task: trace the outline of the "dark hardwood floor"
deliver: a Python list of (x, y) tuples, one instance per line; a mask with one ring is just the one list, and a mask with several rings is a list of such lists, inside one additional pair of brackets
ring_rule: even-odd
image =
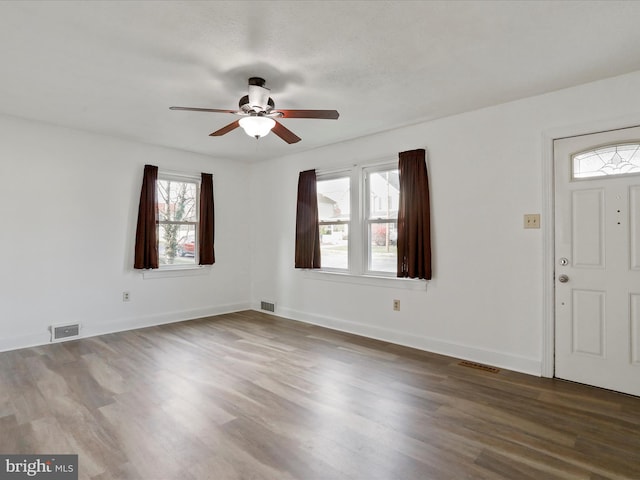
[(459, 360), (273, 317), (259, 312), (244, 312), (20, 350), (0, 353), (0, 454), (79, 454), (80, 479), (211, 480), (245, 479), (302, 480), (361, 479), (365, 480), (458, 479), (640, 479), (640, 399), (584, 386), (505, 371), (492, 373), (459, 365)]

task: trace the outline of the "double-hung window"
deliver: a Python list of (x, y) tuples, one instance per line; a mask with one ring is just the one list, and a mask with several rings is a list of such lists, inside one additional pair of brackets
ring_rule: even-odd
[(326, 269), (349, 270), (349, 227), (351, 219), (351, 190), (350, 186), (351, 180), (350, 171), (324, 175), (317, 179), (318, 210), (322, 266)]
[(395, 276), (397, 269), (397, 218), (399, 198), (398, 167), (396, 162), (366, 167), (356, 166), (347, 170), (317, 174), (317, 188), (322, 270), (356, 275)]
[(183, 265), (198, 265), (198, 217), (200, 178), (185, 175), (171, 174), (159, 172), (157, 183), (158, 215), (158, 230), (159, 268)]
[(364, 195), (365, 201), (366, 249), (366, 272), (375, 273), (395, 274), (397, 270), (397, 224), (399, 200), (399, 174), (397, 165), (387, 165), (363, 169), (365, 190)]

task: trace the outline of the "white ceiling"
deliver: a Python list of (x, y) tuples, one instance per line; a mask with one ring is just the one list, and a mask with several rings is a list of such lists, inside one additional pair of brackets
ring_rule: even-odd
[[(140, 1), (0, 2), (0, 112), (89, 131), (226, 158), (249, 161), (272, 158), (465, 111), (640, 70), (640, 1), (601, 1), (388, 1), (260, 1), (178, 2)], [(169, 105), (235, 109), (251, 75), (265, 78), (277, 107), (288, 109), (336, 109), (341, 113), (338, 120), (284, 119), (282, 123), (303, 138), (298, 144), (288, 145), (273, 134), (256, 141), (238, 129), (220, 138), (207, 135), (238, 118), (228, 114), (169, 111)]]

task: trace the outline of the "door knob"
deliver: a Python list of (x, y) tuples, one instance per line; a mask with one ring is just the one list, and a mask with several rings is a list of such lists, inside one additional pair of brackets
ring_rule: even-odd
[(566, 274), (563, 274), (559, 275), (558, 279), (560, 283), (567, 283), (569, 279), (569, 278)]

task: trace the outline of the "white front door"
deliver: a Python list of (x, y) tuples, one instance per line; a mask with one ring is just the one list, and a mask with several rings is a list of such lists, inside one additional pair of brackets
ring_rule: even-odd
[(632, 128), (554, 140), (555, 196), (555, 376), (561, 378), (640, 396), (640, 127)]

